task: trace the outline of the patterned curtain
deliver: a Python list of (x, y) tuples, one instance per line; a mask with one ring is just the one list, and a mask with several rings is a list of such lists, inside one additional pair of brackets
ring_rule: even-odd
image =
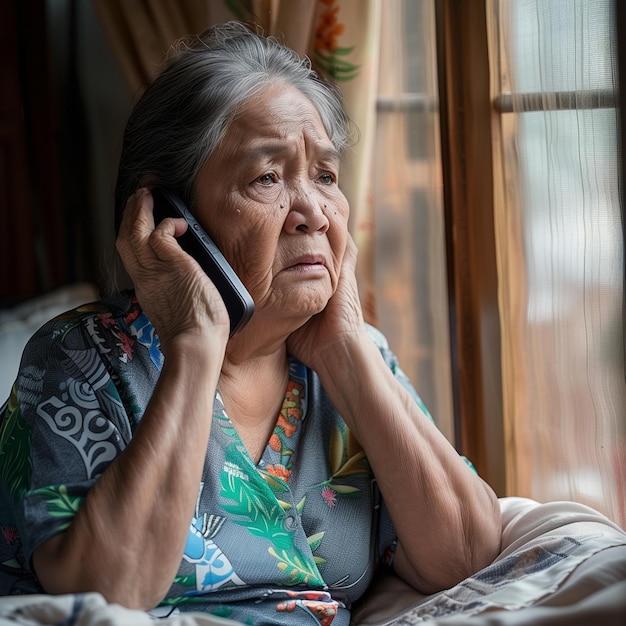
[(279, 37), (299, 53), (308, 55), (318, 73), (338, 83), (344, 94), (346, 110), (360, 132), (356, 148), (350, 151), (342, 169), (341, 186), (351, 205), (351, 231), (359, 248), (359, 281), (366, 318), (375, 324), (373, 240), (373, 209), (368, 181), (370, 177), (370, 162), (375, 132), (375, 122), (381, 4), (380, 0), (209, 0), (179, 0), (175, 3), (170, 0), (93, 0), (132, 93), (138, 93), (158, 69), (169, 47), (180, 36), (201, 31), (210, 25), (234, 19), (261, 27), (265, 33)]

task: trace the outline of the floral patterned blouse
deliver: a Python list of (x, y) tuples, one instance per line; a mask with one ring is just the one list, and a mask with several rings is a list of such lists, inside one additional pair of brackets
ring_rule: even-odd
[[(316, 374), (292, 357), (288, 387), (277, 422), (258, 465), (251, 459), (216, 394), (212, 427), (203, 474), (180, 568), (158, 614), (174, 611), (204, 611), (250, 624), (348, 625), (351, 605), (365, 592), (377, 568), (393, 553), (394, 531), (363, 451), (329, 400)], [(43, 592), (29, 564), (33, 552), (42, 542), (67, 528), (95, 481), (128, 444), (149, 401), (164, 361), (154, 329), (130, 292), (105, 301), (80, 307), (52, 320), (36, 333), (25, 349), (17, 381), (0, 417), (0, 595)], [(396, 377), (419, 400), (379, 331), (368, 329)]]

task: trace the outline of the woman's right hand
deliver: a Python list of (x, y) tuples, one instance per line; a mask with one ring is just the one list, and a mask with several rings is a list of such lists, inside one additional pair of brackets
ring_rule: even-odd
[[(152, 213), (153, 201), (149, 190), (140, 190), (128, 201), (117, 244), (125, 266), (136, 287), (138, 300), (155, 327), (166, 357), (156, 386), (130, 442), (98, 478), (66, 530), (46, 540), (33, 553), (33, 566), (42, 586), (48, 593), (63, 594), (97, 590), (111, 602), (134, 608), (149, 609), (159, 603), (167, 592), (180, 565), (200, 485), (211, 429), (214, 400), (229, 333), (228, 313), (218, 291), (196, 262), (180, 248), (175, 238), (187, 228), (184, 220), (166, 219), (155, 229)], [(102, 420), (108, 419), (106, 408), (102, 407)]]
[(147, 188), (141, 188), (128, 199), (116, 244), (124, 265), (133, 283), (138, 301), (155, 327), (161, 342), (161, 348), (165, 355), (169, 344), (182, 337), (221, 339), (226, 343), (230, 326), (228, 313), (222, 298), (217, 289), (196, 261), (181, 248), (176, 239), (185, 232), (188, 224), (181, 218), (167, 218), (155, 227), (153, 215), (153, 196)]

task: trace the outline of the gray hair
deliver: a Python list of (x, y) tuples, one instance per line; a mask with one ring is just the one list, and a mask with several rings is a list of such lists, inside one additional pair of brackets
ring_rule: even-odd
[(309, 60), (301, 57), (274, 38), (253, 33), (242, 23), (230, 22), (209, 28), (204, 33), (178, 42), (162, 71), (148, 87), (133, 109), (126, 127), (115, 194), (115, 225), (117, 233), (127, 199), (138, 188), (145, 185), (162, 185), (176, 191), (193, 211), (196, 175), (218, 146), (230, 122), (243, 102), (268, 85), (282, 82), (296, 88), (308, 98), (317, 109), (330, 140), (338, 151), (342, 152), (352, 143), (350, 122), (342, 107), (342, 100), (339, 88), (321, 79), (312, 69)]

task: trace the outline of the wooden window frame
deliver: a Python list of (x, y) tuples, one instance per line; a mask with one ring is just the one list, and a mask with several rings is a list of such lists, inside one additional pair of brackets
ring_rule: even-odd
[(493, 115), (497, 114), (492, 104), (487, 28), (487, 7), (485, 2), (461, 0), (436, 0), (436, 19), (441, 125), (441, 136), (450, 320), (450, 334), (456, 441), (457, 448), (473, 462), (481, 476), (492, 486), (498, 495), (506, 495), (500, 330), (494, 215), (494, 195), (492, 133)]
[[(500, 495), (507, 495), (506, 447), (509, 437), (506, 433), (502, 384), (501, 345), (495, 234), (495, 206), (502, 191), (493, 175), (501, 166), (492, 147), (500, 140), (497, 134), (499, 116), (512, 110), (512, 94), (494, 94), (490, 79), (489, 26), (499, 16), (490, 14), (497, 5), (489, 0), (435, 0), (440, 101), (442, 158), (449, 290), (451, 346), (456, 442), (458, 449), (474, 462), (479, 472)], [(521, 105), (524, 110), (619, 107), (621, 154), (626, 154), (626, 89), (621, 89), (616, 103), (613, 92), (597, 91), (549, 94), (555, 97), (545, 98), (545, 94), (524, 94)], [(626, 84), (626, 4), (614, 1), (618, 50), (618, 68), (620, 84)], [(622, 195), (626, 185), (626, 169), (622, 160)], [(626, 365), (626, 344), (623, 357)], [(624, 217), (621, 225), (626, 229)]]
[[(623, 1), (613, 0), (615, 15), (615, 25), (617, 36), (618, 81), (620, 85), (626, 85), (626, 5)], [(621, 204), (623, 239), (626, 246), (626, 217), (624, 207), (624, 191), (626, 187), (626, 169), (624, 157), (626, 153), (626, 88), (620, 88), (618, 92), (618, 101), (620, 129), (621, 179)], [(624, 273), (625, 281), (624, 288), (623, 313), (622, 318), (623, 322), (625, 342), (624, 349), (624, 375), (626, 379), (626, 254), (624, 260)]]

